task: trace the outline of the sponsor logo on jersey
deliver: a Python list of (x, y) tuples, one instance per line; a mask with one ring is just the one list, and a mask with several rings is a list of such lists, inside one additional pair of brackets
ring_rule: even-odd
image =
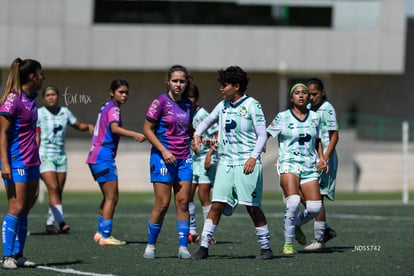
[(229, 132), (237, 127), (237, 123), (233, 120), (226, 120), (225, 127), (225, 131), (228, 132)]

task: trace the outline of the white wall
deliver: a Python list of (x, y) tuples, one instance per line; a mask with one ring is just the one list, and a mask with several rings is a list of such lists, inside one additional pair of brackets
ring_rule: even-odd
[(268, 3), (286, 3), (308, 5), (320, 4), (334, 7), (334, 25), (332, 29), (318, 28), (256, 27), (169, 26), (165, 25), (129, 25), (93, 24), (93, 0), (0, 0), (0, 67), (8, 67), (15, 57), (38, 59), (47, 68), (71, 69), (158, 70), (175, 63), (185, 64), (194, 70), (213, 70), (231, 64), (238, 64), (251, 71), (277, 71), (279, 62), (286, 61), (291, 72), (368, 73), (388, 73), (395, 74), (404, 73), (406, 5), (406, 0), (387, 0), (345, 1), (341, 0), (321, 1), (264, 1)]

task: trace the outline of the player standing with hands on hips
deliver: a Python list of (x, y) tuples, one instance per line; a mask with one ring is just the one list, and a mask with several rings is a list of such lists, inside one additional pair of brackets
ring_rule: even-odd
[(246, 73), (238, 66), (231, 66), (226, 69), (218, 70), (219, 76), (218, 80), (221, 85), (220, 91), (224, 99), (219, 102), (207, 118), (203, 120), (197, 128), (194, 137), (194, 142), (197, 147), (202, 143), (201, 135), (212, 125), (217, 122), (219, 123), (218, 152), (219, 158), (212, 197), (212, 204), (203, 228), (200, 247), (197, 253), (191, 257), (196, 260), (208, 258), (210, 243), (222, 214), (231, 215), (238, 204), (244, 205), (255, 226), (256, 235), (262, 251), (255, 258), (261, 260), (271, 259), (273, 255), (270, 245), (270, 236), (266, 218), (261, 208), (261, 203), (263, 187), (263, 176), (260, 155), (263, 150), (267, 139), (265, 118), (260, 103), (255, 99), (245, 94), (249, 80)]

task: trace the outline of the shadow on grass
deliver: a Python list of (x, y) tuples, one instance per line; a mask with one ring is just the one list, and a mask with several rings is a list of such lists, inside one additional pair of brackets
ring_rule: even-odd
[(148, 241), (126, 241), (126, 243), (127, 245), (132, 244), (145, 244), (146, 246), (147, 242)]
[(58, 262), (51, 262), (40, 264), (39, 262), (36, 266), (36, 267), (43, 266), (49, 267), (54, 266), (65, 266), (77, 264), (85, 264), (85, 262), (81, 260), (76, 260), (74, 261)]
[(354, 246), (338, 246), (334, 247), (327, 247), (322, 249), (314, 250), (299, 250), (298, 253), (303, 254), (318, 254), (337, 253), (341, 253), (349, 251), (352, 251), (354, 248)]

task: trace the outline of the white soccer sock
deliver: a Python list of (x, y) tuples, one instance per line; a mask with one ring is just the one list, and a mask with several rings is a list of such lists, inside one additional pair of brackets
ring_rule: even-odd
[(260, 227), (256, 227), (256, 233), (261, 249), (270, 249), (270, 234), (268, 229), (268, 225), (267, 224), (265, 225)]
[(208, 248), (211, 240), (213, 236), (217, 226), (218, 225), (214, 225), (211, 219), (207, 219), (205, 223), (204, 224), (200, 245), (203, 247)]
[(324, 232), (327, 227), (327, 223), (324, 221), (315, 221), (314, 224), (314, 232), (315, 240), (318, 241), (323, 241), (324, 237)]
[(48, 209), (47, 220), (46, 225), (53, 225), (55, 221), (54, 216), (50, 207)]
[(307, 200), (306, 203), (306, 209), (296, 217), (295, 221), (295, 225), (298, 226), (305, 224), (317, 216), (320, 212), (322, 205), (322, 201), (320, 200), (315, 200), (317, 201), (311, 200)]
[(207, 216), (211, 206), (211, 204), (210, 204), (206, 206), (202, 206), (202, 210), (204, 219), (204, 223), (207, 219)]
[(284, 218), (284, 227), (285, 243), (293, 243), (295, 235), (295, 219), (297, 215), (299, 209), (300, 201), (300, 196), (295, 194), (295, 195), (288, 196), (285, 200), (286, 206), (286, 208)]
[(196, 207), (194, 202), (190, 202), (189, 205), (190, 224), (190, 227), (189, 232), (191, 235), (197, 233), (196, 213)]
[(54, 216), (55, 220), (59, 223), (60, 223), (64, 221), (63, 208), (61, 204), (59, 204), (50, 207)]

